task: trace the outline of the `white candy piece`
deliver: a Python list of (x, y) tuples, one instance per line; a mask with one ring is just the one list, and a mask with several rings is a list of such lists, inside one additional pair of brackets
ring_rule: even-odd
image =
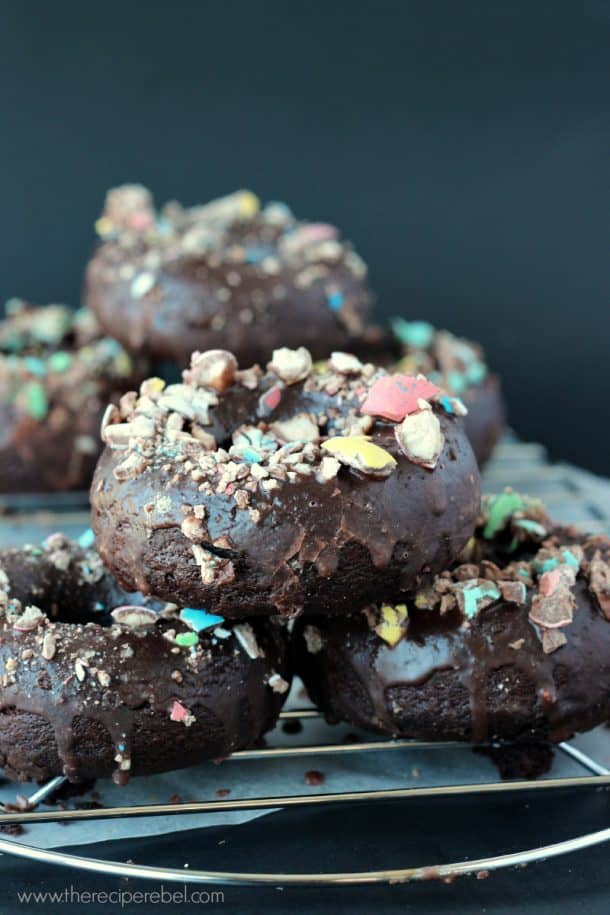
[(310, 373), (313, 365), (311, 356), (308, 350), (304, 347), (300, 347), (295, 350), (284, 347), (279, 349), (274, 350), (272, 360), (268, 364), (267, 368), (274, 373), (288, 385), (304, 380)]
[(285, 420), (275, 422), (271, 424), (271, 430), (283, 443), (298, 442), (317, 442), (320, 438), (319, 428), (315, 420), (312, 415), (304, 412)]
[(116, 623), (127, 628), (137, 630), (154, 626), (159, 618), (158, 614), (154, 611), (145, 607), (134, 605), (126, 605), (115, 608), (111, 613), (111, 616)]
[(230, 351), (218, 349), (202, 352), (196, 352), (192, 355), (190, 368), (183, 373), (184, 380), (189, 383), (211, 388), (220, 393), (226, 390), (233, 384), (238, 367), (237, 359)]
[(434, 469), (443, 448), (444, 439), (438, 418), (430, 409), (416, 413), (407, 415), (401, 424), (395, 427), (395, 435), (401, 449), (409, 460), (428, 469)]
[(356, 375), (361, 373), (363, 366), (360, 360), (355, 356), (351, 354), (342, 352), (332, 352), (328, 363), (330, 368), (336, 372), (345, 375)]
[(233, 626), (233, 633), (248, 656), (253, 660), (260, 657), (264, 657), (264, 653), (258, 644), (252, 627), (247, 623), (243, 623), (238, 625)]

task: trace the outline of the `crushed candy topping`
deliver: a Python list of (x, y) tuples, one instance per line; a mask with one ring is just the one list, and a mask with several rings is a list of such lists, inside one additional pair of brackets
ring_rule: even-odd
[(322, 449), (328, 452), (343, 464), (369, 474), (382, 477), (390, 474), (396, 465), (396, 460), (389, 452), (379, 446), (374, 444), (365, 436), (354, 435), (356, 436), (335, 436), (322, 444)]
[(408, 414), (416, 413), (421, 409), (420, 400), (428, 401), (439, 394), (439, 388), (422, 376), (415, 377), (406, 375), (384, 376), (374, 383), (361, 407), (361, 413), (379, 417), (396, 422), (402, 422)]
[(386, 605), (382, 605), (379, 612), (380, 616), (380, 620), (375, 629), (376, 634), (387, 643), (392, 648), (398, 644), (406, 634), (406, 625), (408, 621), (408, 611), (405, 604), (401, 604), (394, 606)]

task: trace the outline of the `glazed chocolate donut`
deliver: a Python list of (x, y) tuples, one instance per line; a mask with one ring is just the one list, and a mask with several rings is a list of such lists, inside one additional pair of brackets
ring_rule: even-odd
[(327, 356), (332, 350), (349, 348), (350, 341), (360, 334), (372, 301), (366, 278), (366, 265), (331, 225), (297, 221), (285, 204), (272, 203), (262, 208), (253, 193), (244, 190), (202, 206), (186, 208), (172, 202), (156, 213), (150, 193), (140, 185), (129, 185), (109, 191), (104, 212), (96, 225), (102, 241), (87, 268), (84, 297), (108, 332), (114, 334), (131, 351), (186, 364), (193, 349), (228, 348), (236, 354), (242, 364), (267, 361), (276, 347), (306, 345), (315, 356)]
[(91, 491), (94, 527), (101, 556), (123, 586), (187, 604), (204, 605), (229, 617), (278, 613), (293, 616), (303, 612), (342, 612), (369, 603), (375, 594), (416, 587), (420, 579), (453, 561), (471, 535), (479, 508), (479, 474), (462, 426), (460, 401), (446, 397), (423, 377), (391, 376), (344, 353), (334, 353), (329, 361), (313, 366), (308, 350), (276, 350), (265, 374), (258, 367), (238, 372), (235, 358), (225, 351), (196, 352), (182, 384), (165, 387), (160, 379), (147, 380), (136, 393), (122, 397), (120, 409), (110, 408), (101, 434), (108, 445), (98, 464)]
[(552, 526), (538, 505), (509, 491), (485, 503), (485, 514), (460, 563), (435, 578), (433, 584), (411, 598), (370, 608), (352, 616), (299, 621), (295, 630), (296, 670), (303, 678), (312, 699), (331, 721), (341, 720), (390, 736), (432, 740), (556, 742), (607, 720), (610, 713), (610, 538), (584, 535), (572, 528)]
[(164, 771), (211, 759), (219, 759), (258, 740), (275, 722), (290, 682), (286, 664), (286, 640), (283, 627), (266, 621), (225, 626), (221, 617), (196, 609), (182, 609), (125, 593), (105, 570), (97, 554), (55, 534), (39, 548), (28, 547), (0, 551), (0, 765), (8, 777), (21, 781), (46, 779), (63, 773), (73, 780), (111, 776), (122, 785), (130, 775)]
[(0, 324), (0, 492), (36, 492), (88, 488), (101, 447), (98, 429), (105, 405), (114, 394), (138, 382), (145, 374), (115, 340), (102, 336), (92, 314), (84, 309), (73, 313), (63, 304), (37, 308), (15, 299), (7, 303), (7, 314)]
[(490, 373), (485, 363), (485, 355), (480, 345), (456, 336), (445, 330), (438, 331), (431, 324), (421, 321), (412, 322), (396, 317), (392, 322), (393, 333), (401, 348), (401, 358), (393, 370), (413, 373), (422, 372), (448, 392), (461, 398), (469, 410), (465, 420), (465, 428), (480, 467), (488, 460), (505, 427), (505, 409), (498, 376)]

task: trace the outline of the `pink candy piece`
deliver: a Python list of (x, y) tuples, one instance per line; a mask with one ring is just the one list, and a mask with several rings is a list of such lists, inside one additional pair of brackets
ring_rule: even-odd
[(296, 230), (299, 240), (314, 243), (334, 239), (338, 236), (338, 231), (334, 226), (323, 223), (310, 223)]
[(561, 578), (561, 569), (558, 567), (553, 570), (545, 572), (541, 577), (539, 583), (539, 591), (542, 596), (550, 596), (555, 590)]
[(140, 212), (136, 212), (130, 215), (129, 222), (130, 227), (135, 231), (144, 231), (152, 227), (154, 221), (152, 215), (144, 210)]
[(177, 722), (181, 722), (185, 719), (188, 714), (188, 710), (176, 700), (174, 700), (171, 710), (170, 715), (170, 720)]
[(270, 413), (277, 407), (281, 399), (281, 388), (278, 386), (274, 386), (260, 398), (260, 411), (265, 414)]
[(439, 392), (439, 388), (424, 378), (401, 374), (383, 377), (374, 383), (360, 409), (361, 413), (381, 417), (396, 422), (402, 422), (407, 415), (418, 412), (420, 408), (418, 404), (419, 399), (429, 400)]

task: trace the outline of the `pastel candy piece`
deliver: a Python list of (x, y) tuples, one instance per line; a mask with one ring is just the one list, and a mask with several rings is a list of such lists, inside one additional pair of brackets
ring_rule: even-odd
[(483, 537), (486, 539), (492, 539), (499, 531), (503, 529), (508, 521), (514, 513), (524, 508), (524, 502), (522, 497), (517, 493), (509, 490), (499, 494), (492, 499), (489, 505), (488, 510), (487, 521), (483, 531)]
[(401, 375), (386, 376), (377, 380), (371, 387), (365, 400), (360, 409), (361, 413), (381, 417), (396, 422), (401, 422), (407, 415), (420, 411), (419, 400), (428, 400), (436, 396), (439, 392), (439, 388), (422, 376)]
[(176, 722), (180, 722), (184, 721), (188, 714), (188, 710), (179, 702), (175, 699), (171, 708), (170, 715), (170, 719)]
[(331, 438), (322, 444), (321, 448), (331, 454), (342, 463), (355, 469), (374, 476), (384, 477), (390, 475), (397, 463), (393, 456), (386, 450), (374, 444), (365, 436), (354, 436), (339, 436)]
[(544, 596), (549, 596), (555, 591), (561, 579), (561, 569), (558, 567), (550, 571), (545, 572), (541, 577), (539, 583), (539, 592)]
[(444, 395), (445, 396), (440, 397), (438, 401), (444, 410), (450, 415), (464, 416), (468, 414), (468, 409), (459, 397), (452, 397)]
[(37, 382), (31, 382), (24, 388), (25, 396), (25, 409), (35, 420), (42, 421), (46, 416), (48, 412), (48, 400), (43, 386)]
[(546, 528), (543, 525), (536, 521), (531, 519), (519, 519), (514, 522), (514, 526), (534, 535), (542, 537), (546, 536), (547, 532)]
[(78, 538), (78, 543), (81, 548), (86, 549), (93, 547), (95, 540), (95, 536), (93, 530), (90, 528), (84, 531)]
[(501, 593), (494, 583), (483, 581), (474, 580), (465, 582), (457, 591), (458, 602), (463, 613), (468, 619), (472, 619), (483, 609), (491, 603), (501, 597)]
[(421, 321), (409, 322), (399, 317), (392, 320), (391, 325), (395, 335), (401, 343), (418, 348), (427, 348), (433, 341), (435, 330), (433, 326), (427, 322)]
[(429, 408), (418, 413), (406, 416), (402, 423), (395, 428), (395, 436), (402, 451), (409, 460), (428, 469), (434, 469), (437, 463), (443, 447), (444, 439), (438, 418)]
[(282, 390), (280, 386), (276, 385), (269, 389), (266, 393), (262, 395), (259, 401), (259, 409), (258, 411), (260, 415), (267, 415), (273, 411), (279, 404), (282, 396)]
[(131, 629), (139, 629), (154, 626), (159, 618), (156, 612), (148, 608), (135, 605), (124, 605), (114, 609), (111, 613), (113, 620), (117, 623)]
[(408, 613), (406, 605), (401, 604), (396, 606), (384, 605), (380, 609), (381, 620), (375, 628), (375, 632), (392, 648), (403, 638), (406, 632), (405, 622), (408, 618)]
[(186, 623), (189, 627), (197, 632), (220, 625), (225, 621), (222, 616), (210, 613), (203, 609), (187, 608), (183, 608), (179, 615), (181, 620)]
[(196, 633), (191, 631), (192, 632), (181, 633), (177, 634), (175, 640), (178, 645), (182, 647), (193, 647), (197, 645), (199, 641), (199, 637)]

